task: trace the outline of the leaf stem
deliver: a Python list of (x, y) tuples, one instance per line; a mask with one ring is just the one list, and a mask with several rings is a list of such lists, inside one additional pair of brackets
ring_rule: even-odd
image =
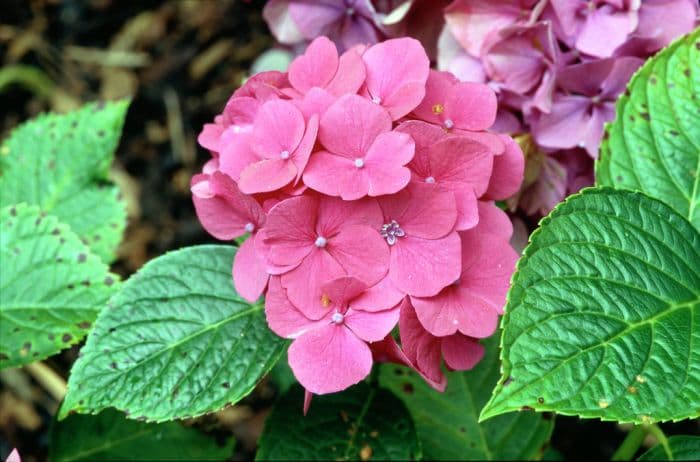
[(613, 455), (611, 459), (612, 461), (631, 460), (638, 450), (647, 434), (647, 430), (645, 426), (637, 425), (627, 435)]

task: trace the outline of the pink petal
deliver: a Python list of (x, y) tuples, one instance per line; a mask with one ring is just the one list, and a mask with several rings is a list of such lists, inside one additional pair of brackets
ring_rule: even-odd
[(278, 275), (283, 274), (295, 268), (300, 263), (304, 256), (299, 257), (297, 263), (286, 265), (277, 265), (271, 262), (269, 257), (272, 247), (264, 242), (267, 237), (266, 229), (263, 228), (253, 236), (255, 250), (258, 257), (263, 263), (266, 272), (272, 275)]
[(404, 133), (394, 132), (379, 134), (370, 148), (364, 160), (364, 166), (361, 170), (365, 170), (369, 184), (369, 196), (377, 196), (396, 193), (407, 185), (411, 176), (410, 170), (404, 166), (414, 157), (414, 144), (410, 136)]
[(458, 0), (445, 9), (445, 21), (459, 43), (473, 56), (481, 56), (483, 46), (489, 36), (516, 22), (520, 17), (520, 2), (500, 2), (496, 3), (491, 0)]
[(254, 238), (251, 237), (241, 244), (235, 256), (233, 266), (233, 276), (235, 289), (243, 298), (251, 302), (257, 301), (262, 294), (268, 282), (270, 276), (267, 272), (265, 268), (264, 262), (260, 259), (255, 251), (254, 242)]
[(459, 331), (465, 335), (480, 338), (487, 337), (494, 332), (498, 324), (498, 313), (491, 305), (476, 297), (467, 291), (457, 286), (451, 286), (446, 288), (436, 296), (428, 298), (411, 297), (411, 301), (422, 325), (433, 335), (441, 337), (454, 334)]
[(382, 212), (376, 200), (369, 198), (350, 202), (341, 200), (337, 198), (322, 197), (318, 202), (318, 221), (316, 227), (316, 234), (327, 237), (332, 236), (340, 232), (348, 225), (365, 225), (373, 228), (379, 230), (383, 222)]
[(371, 372), (372, 362), (372, 355), (368, 346), (347, 328), (342, 325), (329, 324), (321, 328), (310, 331), (295, 340), (290, 347), (288, 351), (289, 364), (295, 376), (302, 386), (312, 393), (319, 394), (338, 392), (364, 379)]
[(366, 75), (365, 65), (360, 54), (355, 50), (349, 50), (341, 55), (338, 67), (338, 71), (332, 81), (327, 85), (326, 89), (333, 95), (340, 96), (348, 93), (353, 94), (357, 93), (365, 81)]
[(500, 155), (505, 152), (505, 147), (501, 137), (503, 136), (496, 133), (482, 132), (475, 132), (463, 130), (454, 130), (452, 133), (456, 135), (463, 136), (486, 146), (496, 156)]
[(384, 41), (369, 48), (362, 56), (367, 72), (366, 86), (371, 98), (377, 99), (389, 112), (393, 120), (397, 120), (407, 114), (419, 104), (425, 95), (425, 85), (429, 72), (429, 60), (420, 42), (410, 38), (402, 38)]
[(386, 310), (399, 304), (405, 296), (405, 293), (397, 289), (387, 275), (376, 284), (365, 291), (357, 297), (352, 300), (351, 307), (356, 310), (361, 310), (371, 312)]
[(366, 290), (368, 286), (357, 278), (351, 277), (342, 277), (332, 280), (323, 285), (322, 290), (323, 294), (327, 297), (331, 306), (339, 310), (344, 310), (347, 306), (349, 302)]
[(322, 117), (326, 110), (337, 100), (332, 94), (325, 90), (320, 88), (313, 88), (306, 93), (302, 99), (295, 99), (294, 102), (302, 113), (307, 121), (314, 115)]
[(304, 116), (291, 102), (280, 100), (271, 100), (262, 105), (259, 110), (256, 118), (251, 140), (251, 147), (261, 157), (269, 159), (280, 159), (280, 154), (286, 151), (289, 155), (296, 149), (305, 133)]
[(443, 139), (449, 136), (443, 129), (437, 126), (423, 121), (413, 120), (409, 120), (400, 124), (394, 131), (405, 133), (411, 136), (415, 144), (415, 154), (409, 165), (410, 169), (418, 176), (418, 181), (422, 181), (427, 177), (431, 175), (430, 170), (430, 152), (434, 144)]
[(345, 14), (344, 8), (331, 2), (318, 2), (310, 3), (295, 1), (291, 1), (289, 8), (290, 14), (301, 33), (306, 39), (312, 39), (324, 34), (326, 28), (342, 19)]
[(391, 119), (388, 113), (380, 106), (376, 105), (357, 95), (346, 95), (337, 100), (325, 113), (321, 120), (319, 132), (319, 139), (325, 148), (332, 153), (353, 159), (364, 156), (375, 139), (379, 134), (391, 130)]
[(525, 165), (525, 159), (519, 144), (510, 137), (506, 135), (500, 135), (506, 147), (504, 154), (494, 157), (493, 162), (493, 171), (488, 188), (481, 199), (490, 200), (504, 200), (516, 194), (520, 188), (523, 180)]
[(455, 196), (457, 212), (457, 218), (455, 226), (456, 230), (461, 231), (470, 229), (477, 225), (479, 221), (479, 216), (477, 204), (477, 199), (472, 188), (467, 187), (452, 191)]
[(6, 462), (22, 462), (18, 451), (15, 447), (4, 461)]
[(236, 181), (238, 181), (242, 172), (246, 167), (262, 160), (250, 147), (251, 139), (251, 134), (242, 133), (233, 137), (230, 142), (223, 146), (219, 156), (220, 170)]
[(271, 262), (277, 265), (296, 265), (314, 249), (313, 244), (317, 237), (314, 231), (318, 202), (315, 198), (301, 196), (282, 201), (271, 209), (267, 218), (266, 226), (262, 231), (265, 245), (270, 246), (267, 255)]
[(590, 103), (590, 99), (582, 96), (570, 95), (566, 96), (560, 96), (555, 99), (550, 113), (541, 115), (530, 123), (533, 136), (536, 142), (543, 147), (563, 149), (575, 147), (580, 144), (585, 144), (585, 138), (589, 129), (590, 117), (588, 110)]
[(265, 313), (268, 325), (273, 332), (282, 337), (287, 338), (296, 338), (311, 329), (323, 326), (329, 321), (325, 320), (315, 321), (307, 318), (288, 300), (286, 292), (281, 285), (279, 276), (274, 276), (270, 278), (269, 287), (265, 299)]
[(306, 127), (305, 133), (296, 150), (291, 154), (290, 159), (296, 168), (296, 175), (295, 184), (301, 179), (304, 169), (305, 169), (315, 144), (319, 126), (319, 120), (317, 115), (312, 115)]
[(313, 395), (312, 393), (305, 389), (304, 397), (303, 410), (303, 415), (306, 416), (310, 407)]
[(375, 312), (349, 310), (344, 318), (344, 324), (360, 338), (369, 342), (374, 342), (382, 340), (385, 336), (389, 334), (398, 323), (400, 311), (398, 306), (391, 309)]
[(331, 254), (325, 250), (314, 247), (301, 264), (289, 272), (282, 274), (281, 279), (282, 285), (287, 291), (288, 299), (309, 319), (320, 319), (328, 313), (329, 309), (322, 289), (324, 285), (334, 279), (348, 275), (347, 273)]
[(332, 257), (348, 274), (361, 280), (369, 286), (376, 284), (386, 275), (389, 267), (389, 249), (378, 231), (364, 225), (346, 225), (337, 235), (328, 240), (327, 250)]
[(452, 120), (456, 128), (475, 131), (488, 129), (495, 122), (497, 110), (497, 102), (495, 93), (487, 85), (483, 84), (468, 82), (461, 82), (453, 86), (451, 94), (445, 104), (445, 117)]
[(441, 369), (441, 357), (440, 344), (439, 340), (432, 336), (422, 327), (415, 313), (414, 309), (408, 301), (402, 303), (400, 315), (399, 325), (402, 347), (406, 357), (410, 360), (414, 367), (426, 380), (432, 386), (440, 391), (444, 391), (446, 384), (446, 378)]
[(192, 180), (193, 200), (198, 217), (203, 226), (212, 236), (222, 240), (228, 240), (241, 236), (247, 232), (246, 226), (256, 228), (263, 223), (265, 218), (262, 210), (253, 198), (243, 195), (232, 180), (228, 176), (215, 171), (213, 175), (196, 175)]
[(430, 165), (431, 173), (435, 180), (435, 184), (441, 185), (451, 190), (458, 190), (465, 187), (471, 187), (477, 196), (481, 196), (487, 189), (493, 165), (493, 156), (490, 150), (484, 145), (461, 136), (455, 136), (443, 140), (435, 144), (430, 152)]
[[(508, 242), (499, 236), (482, 233), (473, 233), (467, 232), (460, 235), (462, 242), (462, 263), (463, 267), (460, 282), (460, 287), (465, 290), (472, 296), (482, 301), (496, 312), (502, 314), (507, 292), (510, 286), (510, 280), (515, 268), (518, 255)], [(461, 332), (474, 337), (480, 337), (477, 335), (471, 335), (460, 328)]]
[(384, 213), (386, 224), (395, 219), (402, 229), (410, 236), (428, 239), (436, 239), (444, 236), (453, 230), (457, 217), (457, 213), (454, 195), (447, 191), (440, 191), (428, 184), (411, 183), (407, 189), (390, 198), (380, 198), (380, 204)]
[(453, 88), (459, 82), (451, 73), (430, 70), (429, 76), (426, 83), (426, 90), (425, 97), (413, 112), (418, 118), (436, 124), (441, 125), (443, 121), (442, 115)]
[(576, 48), (585, 53), (593, 56), (602, 58), (611, 56), (616, 48), (624, 43), (637, 26), (638, 19), (636, 11), (625, 11), (611, 12), (611, 8), (602, 7), (590, 11), (583, 26), (578, 35), (576, 42)]
[(317, 191), (330, 196), (340, 196), (344, 200), (349, 201), (361, 198), (367, 195), (370, 187), (367, 170), (357, 168), (352, 159), (331, 154), (324, 151), (313, 154), (303, 176), (304, 184)]
[(501, 237), (505, 242), (512, 236), (513, 230), (512, 222), (507, 214), (493, 202), (479, 201), (478, 204), (479, 222), (477, 227), (468, 232), (476, 234), (484, 232)]
[(440, 239), (430, 240), (417, 238), (409, 236), (399, 238), (396, 244), (392, 246), (389, 274), (394, 284), (401, 290), (410, 295), (417, 296), (432, 296), (459, 278), (461, 269), (461, 244), (457, 232), (452, 232)]
[(446, 365), (452, 370), (462, 371), (471, 369), (483, 358), (485, 351), (484, 347), (475, 339), (461, 335), (457, 334), (441, 339), (441, 349)]
[(219, 142), (224, 130), (224, 126), (217, 124), (205, 124), (197, 139), (199, 144), (206, 149), (216, 152), (220, 152), (220, 146)]
[(288, 159), (281, 159), (266, 159), (247, 166), (241, 173), (238, 184), (243, 193), (250, 194), (268, 192), (277, 190), (282, 188), (293, 181), (298, 171), (293, 162)]
[(311, 88), (316, 87), (325, 88), (332, 80), (338, 70), (338, 65), (339, 59), (337, 50), (334, 44), (326, 37), (321, 36), (312, 41), (307, 48), (304, 54), (297, 57), (289, 66), (288, 78), (294, 88), (303, 94), (307, 93)]

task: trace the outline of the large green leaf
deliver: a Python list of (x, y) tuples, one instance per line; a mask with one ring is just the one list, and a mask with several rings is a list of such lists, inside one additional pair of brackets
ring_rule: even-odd
[(75, 234), (55, 217), (41, 213), (37, 207), (22, 204), (3, 208), (0, 212), (0, 260), (2, 267), (0, 274), (0, 368), (21, 365), (45, 358), (77, 342), (85, 336), (100, 310), (117, 287), (118, 277), (108, 272), (107, 266), (85, 246)]
[(675, 42), (646, 63), (635, 75), (628, 86), (628, 92), (617, 101), (615, 121), (607, 127), (596, 170), (598, 184), (643, 191), (650, 196), (665, 201), (700, 230), (700, 29)]
[(650, 449), (637, 459), (640, 461), (656, 461), (667, 460), (690, 461), (695, 461), (700, 460), (700, 436), (690, 436), (681, 435), (677, 436), (672, 436), (668, 438), (668, 443), (672, 458), (670, 460), (664, 447), (660, 444)]
[(126, 223), (125, 205), (119, 197), (119, 189), (108, 180), (108, 173), (119, 138), (128, 106), (128, 101), (88, 104), (76, 111), (65, 114), (45, 114), (18, 126), (0, 148), (0, 207), (23, 202), (39, 206), (43, 212), (55, 215), (72, 229), (93, 251), (107, 262), (112, 260)]
[(220, 447), (213, 438), (206, 436), (194, 428), (188, 428), (177, 422), (157, 423), (145, 423), (127, 419), (124, 414), (114, 410), (106, 410), (95, 416), (74, 414), (62, 421), (54, 422), (50, 432), (49, 460), (53, 462), (137, 461), (224, 461), (230, 459), (233, 453), (234, 439), (226, 439)]
[(284, 350), (285, 341), (274, 335), (267, 326), (262, 305), (251, 305), (238, 296), (233, 287), (231, 267), (235, 249), (231, 246), (212, 245), (191, 247), (164, 255), (150, 262), (126, 282), (101, 313), (71, 373), (68, 392), (60, 412), (62, 418), (71, 410), (81, 413), (93, 413), (110, 406), (128, 413), (133, 418), (160, 421), (198, 415), (220, 409), (239, 400), (250, 392), (259, 380), (274, 364)]
[(559, 205), (534, 233), (514, 276), (503, 323), (502, 349), (503, 375), (490, 401), (482, 412), (482, 419), (528, 406), (538, 410), (627, 422), (651, 422), (697, 417), (700, 411), (700, 233), (686, 220), (665, 204), (638, 193), (607, 188), (589, 189)]
[(404, 461), (421, 459), (421, 452), (414, 424), (407, 409), (399, 399), (390, 392), (381, 388), (372, 388), (364, 382), (340, 393), (313, 397), (309, 412), (306, 416), (302, 415), (304, 392), (301, 386), (295, 385), (280, 399), (267, 419), (263, 433), (260, 438), (256, 460), (264, 461), (275, 460), (335, 460), (339, 461), (356, 460), (395, 460)]
[(515, 412), (500, 416), (480, 424), (478, 420), (479, 412), (488, 400), (499, 376), (498, 337), (494, 336), (485, 341), (486, 355), (472, 371), (448, 373), (448, 384), (445, 393), (439, 393), (426, 384), (422, 378), (405, 367), (387, 364), (382, 367), (379, 384), (388, 388), (404, 401), (413, 417), (426, 460), (531, 460), (541, 458), (553, 429), (553, 421), (533, 412)]

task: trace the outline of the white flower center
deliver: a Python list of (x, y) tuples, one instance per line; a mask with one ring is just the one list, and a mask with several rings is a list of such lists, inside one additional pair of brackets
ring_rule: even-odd
[(246, 224), (244, 228), (246, 232), (251, 233), (255, 230), (255, 225), (251, 222), (250, 222)]
[(435, 178), (433, 176), (429, 176), (425, 178), (425, 182), (431, 184), (435, 183)]
[(387, 242), (390, 246), (396, 244), (397, 238), (406, 236), (404, 231), (394, 219), (391, 222), (383, 225), (380, 231), (381, 236), (384, 237)]
[(361, 158), (356, 158), (354, 161), (354, 165), (358, 168), (360, 168), (364, 167), (364, 160)]
[(280, 153), (280, 158), (285, 160), (289, 158), (290, 154), (289, 151), (285, 150)]
[(375, 97), (372, 98), (371, 101), (376, 104), (381, 104), (381, 98), (375, 96)]
[(331, 322), (335, 324), (339, 324), (343, 323), (344, 319), (344, 315), (338, 312), (335, 312), (331, 317)]
[(346, 14), (349, 16), (353, 16), (355, 13), (355, 9), (352, 7), (348, 7), (346, 10)]
[(447, 118), (449, 119), (445, 119), (443, 123), (446, 129), (451, 129), (454, 127), (454, 123), (451, 119)]
[(327, 240), (326, 238), (322, 236), (318, 236), (315, 241), (315, 246), (322, 248), (326, 246), (327, 244)]

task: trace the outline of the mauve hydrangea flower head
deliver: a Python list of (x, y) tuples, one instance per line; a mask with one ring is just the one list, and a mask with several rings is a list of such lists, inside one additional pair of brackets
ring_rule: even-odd
[[(593, 159), (597, 157), (604, 124), (614, 118), (614, 103), (634, 71), (644, 59), (697, 25), (700, 6), (692, 0), (509, 0), (455, 0), (445, 9), (446, 25), (440, 36), (438, 48), (438, 68), (454, 73), (458, 78), (487, 84), (496, 91), (499, 102), (496, 129), (509, 135), (532, 134), (542, 157), (535, 170), (540, 176), (523, 185), (523, 191), (510, 191), (510, 197), (497, 193), (509, 201), (513, 210), (518, 209), (529, 215), (546, 214), (569, 193), (592, 182), (592, 171), (581, 172), (579, 166), (593, 164), (578, 161), (580, 152), (586, 152)], [(503, 172), (507, 157), (496, 157), (494, 165), (494, 177)], [(572, 162), (564, 160), (566, 156), (576, 157)]]
[[(291, 64), (289, 73), (271, 73), (251, 78), (228, 102), (223, 113), (203, 129), (199, 142), (213, 154), (201, 173), (191, 180), (194, 206), (205, 229), (221, 241), (250, 236), (240, 244), (232, 267), (235, 289), (251, 303), (264, 295), (267, 322), (274, 333), (294, 340), (287, 355), (294, 374), (307, 391), (306, 406), (312, 394), (339, 392), (366, 377), (375, 361), (396, 361), (414, 368), (434, 387), (445, 389), (440, 367), (443, 361), (452, 369), (469, 369), (482, 357), (483, 349), (476, 339), (493, 334), (512, 270), (511, 223), (493, 203), (518, 190), (522, 177), (522, 152), (510, 137), (488, 131), (497, 116), (496, 98), (492, 90), (483, 84), (461, 82), (447, 73), (430, 72), (428, 57), (416, 39), (391, 39), (375, 45), (352, 48), (341, 56), (329, 38), (318, 38)], [(408, 323), (405, 345), (399, 346), (390, 335), (404, 312), (418, 320), (419, 329)], [(458, 318), (464, 326), (455, 330), (433, 320)]]

